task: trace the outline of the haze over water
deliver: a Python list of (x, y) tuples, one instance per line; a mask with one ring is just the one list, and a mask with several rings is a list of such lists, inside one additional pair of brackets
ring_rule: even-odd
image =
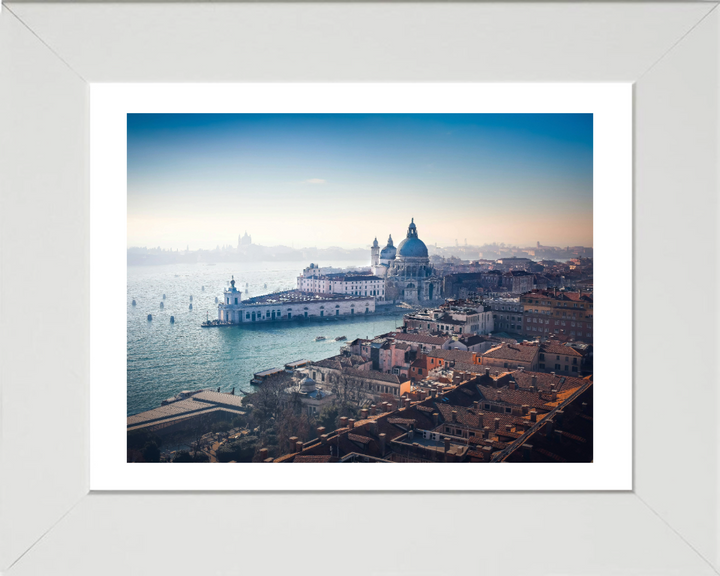
[[(236, 394), (252, 391), (250, 381), (254, 373), (300, 359), (319, 360), (338, 353), (344, 342), (335, 342), (334, 337), (344, 335), (350, 340), (389, 332), (402, 324), (402, 314), (349, 318), (337, 321), (269, 324), (251, 327), (243, 326), (200, 328), (208, 313), (211, 319), (217, 317), (216, 297), (220, 298), (233, 274), (237, 287), (250, 297), (274, 291), (294, 288), (303, 265), (296, 262), (257, 263), (184, 264), (160, 266), (128, 266), (127, 319), (127, 415), (158, 407), (163, 400), (183, 390), (207, 387), (229, 392), (234, 386)], [(343, 267), (358, 266), (357, 262), (322, 262), (323, 266)], [(314, 342), (317, 335), (327, 336), (327, 341)], [(193, 311), (189, 310), (191, 294), (193, 298)], [(170, 324), (170, 316), (175, 316), (175, 324)], [(153, 321), (147, 321), (148, 313), (153, 315)]]

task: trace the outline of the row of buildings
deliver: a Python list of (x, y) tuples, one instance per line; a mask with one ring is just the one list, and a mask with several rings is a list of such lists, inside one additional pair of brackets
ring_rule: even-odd
[(593, 426), (592, 380), (522, 370), (495, 372), (486, 367), (480, 374), (449, 370), (446, 378), (423, 382), (412, 386), (399, 397), (367, 405), (360, 410), (358, 418), (341, 417), (335, 430), (318, 427), (316, 437), (305, 441), (295, 437), (290, 438), (291, 452), (278, 456), (269, 456), (267, 449), (260, 449), (259, 460), (270, 463), (371, 462), (376, 463), (429, 462), (591, 462), (593, 458), (592, 430)]

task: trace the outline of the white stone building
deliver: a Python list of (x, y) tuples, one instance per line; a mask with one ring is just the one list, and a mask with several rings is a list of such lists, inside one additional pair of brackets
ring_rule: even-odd
[(386, 247), (380, 250), (376, 239), (371, 250), (371, 269), (375, 275), (385, 279), (385, 299), (396, 302), (405, 302), (413, 304), (438, 300), (442, 299), (442, 279), (435, 274), (435, 270), (430, 264), (428, 252), (426, 245), (418, 236), (417, 228), (412, 218), (405, 238), (396, 249), (390, 236)]
[(316, 295), (294, 290), (269, 294), (243, 300), (241, 291), (236, 290), (234, 278), (229, 289), (225, 290), (222, 303), (218, 304), (218, 321), (237, 324), (294, 320), (306, 318), (316, 318), (370, 314), (375, 312), (375, 298), (371, 296), (357, 296), (340, 294)]
[(380, 301), (385, 299), (385, 280), (375, 275), (356, 273), (343, 273), (323, 274), (317, 264), (310, 264), (297, 279), (297, 289), (303, 292), (322, 295), (333, 294), (339, 294), (351, 296), (371, 296)]

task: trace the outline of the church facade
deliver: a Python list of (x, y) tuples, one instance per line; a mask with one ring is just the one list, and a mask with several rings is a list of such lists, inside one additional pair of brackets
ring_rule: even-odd
[(375, 275), (385, 279), (385, 300), (390, 301), (417, 304), (430, 303), (434, 301), (442, 300), (442, 278), (436, 275), (434, 268), (430, 264), (428, 251), (425, 244), (418, 236), (417, 227), (412, 219), (407, 232), (406, 238), (396, 248), (390, 235), (387, 245), (381, 250), (376, 238), (371, 248), (371, 269)]

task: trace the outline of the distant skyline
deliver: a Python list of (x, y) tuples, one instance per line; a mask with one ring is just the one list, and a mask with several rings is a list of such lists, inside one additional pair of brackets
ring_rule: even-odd
[(589, 114), (128, 114), (128, 246), (160, 247), (166, 249), (213, 249), (218, 245), (237, 244), (238, 235), (248, 231), (256, 244), (304, 247), (366, 247), (377, 237), (382, 246), (390, 233), (397, 244), (404, 238), (411, 217), (415, 219), (420, 237), (429, 245), (480, 245), (494, 242), (518, 245), (592, 246), (593, 116)]

